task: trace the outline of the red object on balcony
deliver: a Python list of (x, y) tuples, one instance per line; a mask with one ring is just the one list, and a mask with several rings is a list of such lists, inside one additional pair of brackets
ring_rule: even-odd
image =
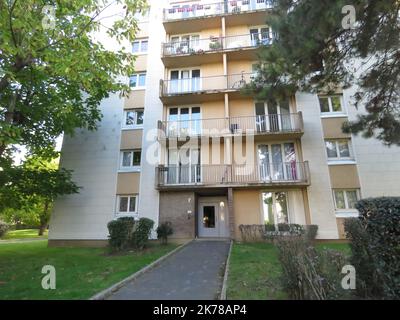
[(291, 163), (291, 175), (293, 180), (297, 180), (297, 168), (296, 163), (297, 162), (293, 161)]

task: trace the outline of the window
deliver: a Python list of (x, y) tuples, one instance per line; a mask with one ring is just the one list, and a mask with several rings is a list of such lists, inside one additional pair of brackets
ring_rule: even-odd
[(144, 110), (140, 109), (132, 109), (130, 110), (125, 110), (124, 113), (124, 122), (123, 127), (128, 128), (133, 128), (140, 127), (140, 129), (143, 125), (143, 122)]
[(262, 27), (258, 28), (256, 27), (250, 29), (250, 35), (251, 45), (254, 46), (263, 45), (267, 45), (271, 44), (272, 40), (271, 39), (271, 35), (270, 28), (268, 27)]
[(321, 113), (343, 113), (342, 98), (342, 96), (338, 95), (336, 96), (319, 96), (319, 101)]
[(117, 197), (117, 214), (137, 214), (138, 195), (120, 195), (118, 196)]
[(344, 190), (335, 189), (333, 192), (335, 204), (335, 210), (345, 210), (349, 209), (353, 210), (357, 209), (355, 207), (356, 202), (359, 200), (359, 193), (357, 189), (349, 190)]
[(287, 196), (287, 192), (262, 192), (263, 210), (263, 220), (265, 224), (277, 225), (280, 223), (288, 223), (290, 222), (288, 210)]
[(353, 160), (352, 157), (351, 147), (350, 144), (351, 144), (349, 139), (340, 139), (336, 140), (325, 140), (326, 149), (328, 160)]
[(130, 78), (130, 87), (133, 88), (144, 88), (146, 83), (146, 73), (140, 73), (136, 74), (133, 74)]
[(141, 160), (141, 150), (125, 150), (121, 152), (121, 169), (139, 169)]
[(147, 39), (142, 39), (134, 41), (132, 45), (132, 52), (135, 53), (147, 53), (148, 47), (148, 39), (146, 38)]

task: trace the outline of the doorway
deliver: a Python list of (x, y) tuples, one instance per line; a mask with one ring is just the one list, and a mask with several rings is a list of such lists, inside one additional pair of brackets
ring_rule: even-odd
[(217, 197), (203, 197), (199, 199), (198, 214), (198, 236), (206, 238), (208, 237), (223, 238), (228, 238), (229, 236), (228, 211), (226, 198)]

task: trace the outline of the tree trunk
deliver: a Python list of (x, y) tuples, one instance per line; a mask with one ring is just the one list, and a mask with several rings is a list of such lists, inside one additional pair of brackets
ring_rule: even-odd
[(46, 200), (44, 204), (44, 208), (41, 216), (40, 217), (40, 225), (38, 233), (38, 236), (43, 236), (44, 233), (48, 224), (48, 216), (49, 202)]

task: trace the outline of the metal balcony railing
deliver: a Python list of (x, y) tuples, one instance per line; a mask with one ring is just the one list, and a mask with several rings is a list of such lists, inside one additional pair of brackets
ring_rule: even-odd
[(303, 123), (302, 113), (277, 114), (223, 118), (199, 119), (172, 121), (158, 121), (159, 138), (163, 139), (168, 138), (181, 138), (199, 136), (207, 136), (212, 137), (217, 136), (221, 137), (226, 135), (235, 134), (269, 134), (299, 132), (303, 132)]
[(158, 166), (156, 169), (156, 183), (158, 187), (173, 186), (181, 186), (194, 185), (207, 186), (230, 185), (236, 185), (240, 186), (252, 184), (297, 184), (302, 183), (306, 184), (310, 183), (308, 162), (294, 162), (263, 163), (252, 165), (247, 164), (243, 165), (203, 165), (199, 164), (195, 165), (176, 165)]
[(160, 84), (161, 96), (168, 96), (192, 93), (212, 91), (239, 90), (245, 86), (245, 85), (250, 83), (254, 76), (254, 73), (244, 73), (239, 74), (224, 75), (205, 77), (199, 77), (187, 78), (168, 80), (161, 80)]
[(202, 3), (186, 3), (179, 6), (177, 5), (173, 7), (164, 9), (164, 21), (169, 21), (193, 18), (212, 16), (245, 12), (268, 9), (272, 7), (271, 1), (267, 0), (226, 0), (224, 1), (204, 4)]
[(268, 35), (259, 33), (252, 33), (254, 34), (249, 34), (221, 37), (211, 37), (204, 39), (198, 39), (194, 38), (180, 41), (174, 41), (162, 44), (162, 56), (165, 57), (189, 54), (199, 54), (211, 52), (215, 52), (234, 49), (257, 47), (261, 45), (268, 45), (272, 43), (272, 39)]

